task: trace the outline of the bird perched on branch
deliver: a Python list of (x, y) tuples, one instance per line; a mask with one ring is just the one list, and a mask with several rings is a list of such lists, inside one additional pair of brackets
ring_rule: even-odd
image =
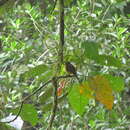
[(71, 62), (66, 62), (65, 65), (66, 71), (71, 74), (75, 75), (75, 76), (80, 83), (79, 77), (78, 79), (77, 72), (75, 66), (70, 63)]

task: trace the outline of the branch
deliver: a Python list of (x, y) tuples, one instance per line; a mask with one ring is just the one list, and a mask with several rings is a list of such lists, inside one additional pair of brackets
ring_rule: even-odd
[(57, 78), (55, 76), (52, 80), (52, 81), (54, 88), (54, 104), (51, 117), (49, 125), (47, 129), (47, 130), (51, 130), (52, 126), (56, 113), (58, 101), (57, 92), (58, 85), (57, 82)]
[(40, 87), (37, 89), (31, 94), (25, 97), (22, 102), (23, 102), (28, 99), (32, 96), (34, 95), (44, 87), (51, 82), (52, 82), (52, 78), (51, 80), (49, 80)]
[(59, 51), (60, 62), (63, 63), (63, 53), (64, 39), (64, 0), (59, 0), (59, 5), (60, 9), (59, 13), (60, 11), (59, 17), (60, 15), (60, 34), (59, 32), (60, 38), (60, 53)]
[(55, 77), (58, 79), (56, 80), (67, 78), (75, 77), (75, 75), (63, 75), (65, 76), (61, 76)]
[[(9, 121), (0, 121), (0, 123), (10, 123), (16, 120), (20, 114), (22, 110), (24, 102), (32, 96), (34, 95), (44, 87), (48, 84), (54, 80), (52, 79), (50, 80), (49, 80), (40, 87), (37, 89), (31, 94), (25, 97), (21, 102), (21, 104), (18, 112), (14, 119), (13, 119)], [(74, 77), (74, 75), (64, 75), (66, 76), (61, 76), (55, 78), (58, 80), (63, 78), (67, 78)]]
[(21, 104), (18, 112), (15, 118), (9, 121), (0, 121), (0, 123), (10, 123), (16, 120), (20, 114), (22, 110), (24, 102), (32, 96), (34, 95), (39, 91), (45, 86), (51, 82), (52, 82), (52, 79), (50, 80), (45, 83), (40, 87), (37, 89), (31, 94), (25, 97), (21, 102)]
[(0, 123), (10, 123), (16, 120), (20, 114), (22, 110), (23, 106), (24, 101), (23, 103), (22, 101), (19, 109), (19, 110), (17, 114), (14, 118), (15, 119), (13, 119), (9, 121), (4, 121), (6, 122), (1, 121)]

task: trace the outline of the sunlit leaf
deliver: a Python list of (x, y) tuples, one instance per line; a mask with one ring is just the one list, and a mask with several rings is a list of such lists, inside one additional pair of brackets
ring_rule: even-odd
[(124, 33), (127, 29), (127, 28), (120, 27), (118, 30), (118, 34), (120, 35)]
[(79, 91), (81, 95), (83, 95), (88, 98), (94, 98), (93, 93), (93, 91), (90, 87), (88, 83), (89, 82), (85, 82), (81, 84), (79, 88)]
[(83, 95), (81, 94), (79, 90), (81, 89), (79, 87), (81, 86), (75, 85), (74, 85), (68, 96), (68, 99), (73, 109), (80, 115), (82, 115), (85, 111), (85, 107), (88, 103), (88, 98), (87, 98)]

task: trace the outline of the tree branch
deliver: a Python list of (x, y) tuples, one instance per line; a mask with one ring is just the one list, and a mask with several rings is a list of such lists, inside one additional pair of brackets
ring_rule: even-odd
[(0, 123), (10, 123), (16, 120), (20, 114), (22, 110), (24, 102), (32, 96), (34, 95), (39, 91), (45, 86), (51, 82), (52, 82), (52, 79), (50, 80), (45, 83), (40, 87), (37, 89), (31, 94), (25, 97), (21, 102), (21, 104), (18, 112), (15, 118), (9, 121), (0, 121)]
[(58, 84), (57, 83), (57, 79), (55, 76), (52, 81), (54, 88), (54, 99), (53, 103), (54, 101), (53, 105), (54, 104), (51, 117), (49, 125), (47, 129), (47, 130), (51, 130), (52, 126), (56, 113), (58, 101), (57, 92)]
[(60, 35), (59, 33), (60, 37), (60, 44), (59, 42), (60, 46), (60, 50), (59, 54), (60, 58), (60, 62), (63, 63), (63, 54), (64, 40), (64, 0), (59, 0), (59, 5), (60, 9), (59, 13), (60, 11), (59, 17), (60, 15)]
[[(54, 79), (49, 80), (43, 84), (42, 86), (35, 90), (34, 91), (34, 92), (24, 98), (21, 102), (21, 104), (19, 110), (16, 116), (15, 117), (15, 118), (9, 121), (0, 121), (0, 123), (10, 123), (16, 120), (20, 114), (22, 110), (24, 102), (29, 99), (31, 96), (35, 95), (37, 92), (39, 92), (42, 88), (45, 87), (46, 85), (49, 84), (50, 82), (55, 82), (53, 81)], [(70, 77), (76, 77), (74, 75), (65, 75), (65, 76), (59, 76), (59, 77), (56, 77), (56, 80), (62, 79), (62, 78), (70, 78)], [(56, 94), (58, 94), (56, 93)], [(53, 83), (54, 84), (54, 83)], [(55, 97), (56, 98), (56, 97)], [(56, 99), (55, 100), (56, 100)]]

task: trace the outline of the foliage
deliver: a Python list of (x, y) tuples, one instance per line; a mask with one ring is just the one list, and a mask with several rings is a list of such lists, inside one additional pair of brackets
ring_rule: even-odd
[[(130, 59), (129, 19), (128, 14), (129, 10), (126, 2), (122, 0), (116, 1), (103, 1), (98, 0), (94, 1), (68, 0), (65, 4), (65, 37), (64, 60), (74, 63), (77, 68), (78, 76), (82, 81), (82, 83), (78, 83), (77, 79), (72, 77), (59, 80), (58, 98), (58, 109), (53, 128), (56, 129), (108, 129), (128, 129), (130, 123), (129, 116), (129, 104), (130, 68)], [(45, 82), (51, 79), (54, 75), (58, 61), (59, 41), (59, 21), (58, 2), (53, 12), (52, 11), (54, 7), (54, 1), (47, 0), (45, 1), (40, 0), (35, 2), (27, 1), (10, 1), (0, 4), (0, 72), (0, 117), (1, 119), (12, 113), (12, 114), (17, 115), (20, 100), (29, 95)], [(53, 87), (50, 83), (44, 88), (30, 98), (23, 106), (20, 116), (25, 122), (30, 122), (29, 127), (41, 129), (45, 129), (49, 123), (48, 118), (51, 113), (52, 105)], [(67, 74), (63, 65), (60, 71), (60, 75), (64, 75)], [(2, 123), (1, 129), (8, 129), (8, 126)], [(69, 96), (64, 96), (67, 92)]]

